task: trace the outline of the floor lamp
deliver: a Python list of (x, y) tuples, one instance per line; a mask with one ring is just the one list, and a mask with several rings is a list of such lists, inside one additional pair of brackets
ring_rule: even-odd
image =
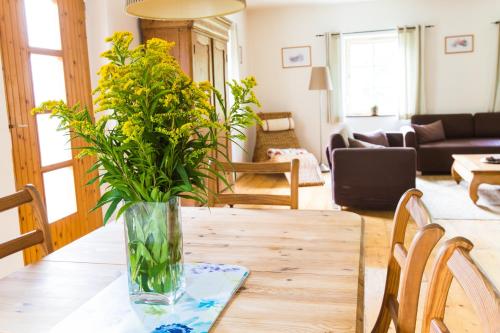
[(320, 156), (320, 162), (319, 166), (322, 172), (329, 172), (329, 168), (323, 163), (323, 157), (324, 153), (323, 148), (323, 144), (322, 129), (323, 125), (322, 116), (323, 113), (322, 108), (322, 91), (329, 91), (333, 90), (330, 72), (328, 67), (312, 67), (310, 82), (309, 86), (309, 90), (316, 90), (320, 91), (319, 94), (320, 103), (319, 118)]

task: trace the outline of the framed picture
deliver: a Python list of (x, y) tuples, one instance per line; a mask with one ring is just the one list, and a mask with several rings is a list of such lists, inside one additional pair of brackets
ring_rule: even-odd
[(445, 53), (448, 54), (465, 53), (469, 53), (474, 51), (474, 35), (469, 35), (449, 36), (445, 37)]
[(311, 66), (311, 46), (300, 46), (298, 47), (290, 47), (282, 48), (282, 68), (307, 67)]

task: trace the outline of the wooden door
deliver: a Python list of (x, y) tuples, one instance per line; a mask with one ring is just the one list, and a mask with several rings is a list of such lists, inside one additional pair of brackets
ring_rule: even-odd
[[(12, 139), (16, 186), (20, 189), (24, 184), (33, 183), (42, 194), (47, 210), (53, 242), (56, 249), (90, 232), (102, 224), (102, 216), (100, 211), (89, 213), (90, 209), (94, 206), (100, 195), (99, 187), (85, 185), (96, 173), (85, 173), (94, 162), (91, 158), (76, 159), (77, 151), (70, 148), (82, 146), (83, 142), (68, 143), (67, 133), (57, 130), (57, 120), (51, 119), (49, 114), (32, 115), (31, 110), (35, 105), (50, 99), (65, 100), (71, 105), (79, 102), (92, 108), (92, 103), (85, 26), (85, 10), (83, 0), (18, 0), (16, 1), (1, 1), (0, 8), (2, 15), (0, 22), (0, 45), (4, 68), (8, 114)], [(24, 207), (19, 210), (21, 232), (25, 233), (34, 229), (34, 217), (29, 207)], [(36, 247), (24, 252), (25, 263), (30, 263), (39, 259), (40, 255)]]

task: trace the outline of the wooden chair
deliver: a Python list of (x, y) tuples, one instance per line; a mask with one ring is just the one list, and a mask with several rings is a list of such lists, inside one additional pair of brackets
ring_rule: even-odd
[(450, 333), (443, 320), (445, 313), (445, 307), (449, 291), (453, 278), (455, 278), (471, 302), (480, 320), (483, 333), (496, 333), (500, 332), (500, 296), (498, 291), (487, 277), (483, 274), (469, 254), (474, 245), (468, 240), (461, 237), (456, 237), (444, 243), (436, 260), (427, 295), (423, 318), (422, 333)]
[(217, 181), (213, 179), (209, 179), (208, 185), (209, 189), (208, 206), (213, 207), (217, 204), (227, 204), (231, 206), (238, 204), (265, 205), (281, 205), (290, 206), (291, 209), (298, 209), (298, 194), (299, 172), (299, 160), (295, 159), (290, 162), (274, 163), (219, 163), (218, 170), (224, 172), (263, 174), (278, 174), (290, 172), (290, 195), (253, 194), (217, 193)]
[[(428, 259), (434, 247), (444, 234), (444, 230), (440, 225), (431, 223), (431, 219), (421, 200), (422, 192), (416, 189), (410, 189), (402, 196), (397, 207), (394, 219), (391, 244), (391, 253), (388, 265), (384, 296), (378, 318), (371, 333), (384, 333), (388, 331), (392, 319), (398, 333), (414, 333), (415, 329), (419, 296), (423, 273)], [(409, 250), (405, 249), (404, 242), (407, 227), (410, 217), (416, 222), (417, 232), (411, 242)]]
[(32, 208), (37, 229), (31, 231), (16, 238), (0, 244), (0, 259), (35, 245), (39, 245), (43, 252), (43, 256), (53, 252), (53, 248), (50, 230), (44, 205), (40, 195), (36, 188), (32, 185), (26, 185), (23, 190), (17, 192), (17, 193), (0, 198), (0, 212), (4, 211), (26, 204), (30, 204)]

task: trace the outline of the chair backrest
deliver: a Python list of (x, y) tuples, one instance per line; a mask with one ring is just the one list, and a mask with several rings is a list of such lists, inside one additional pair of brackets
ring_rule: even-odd
[[(427, 261), (434, 247), (444, 234), (444, 230), (440, 225), (432, 223), (429, 215), (421, 200), (422, 192), (416, 189), (409, 189), (400, 200), (394, 216), (391, 244), (391, 251), (388, 266), (384, 295), (377, 321), (372, 330), (373, 333), (384, 333), (388, 331), (392, 319), (398, 333), (414, 333), (416, 324), (418, 303), (422, 278)], [(411, 242), (409, 250), (405, 248), (404, 242), (407, 226), (411, 216), (416, 223), (417, 231)]]
[(226, 204), (231, 206), (235, 204), (266, 205), (281, 205), (290, 206), (291, 209), (298, 209), (299, 161), (297, 158), (289, 162), (284, 162), (274, 163), (269, 162), (259, 163), (222, 163), (212, 164), (218, 171), (225, 172), (263, 174), (274, 174), (290, 172), (290, 195), (258, 194), (243, 194), (231, 193), (229, 189), (223, 193), (217, 193), (217, 179), (209, 178), (208, 188), (209, 188), (208, 206), (212, 207), (218, 204)]
[(40, 245), (43, 256), (53, 252), (53, 248), (51, 236), (45, 208), (40, 195), (36, 188), (32, 185), (26, 185), (22, 190), (8, 196), (0, 198), (0, 212), (4, 211), (26, 204), (30, 204), (35, 218), (36, 229), (13, 239), (0, 244), (0, 259), (17, 252), (35, 245)]
[[(254, 150), (253, 161), (256, 162), (263, 162), (269, 160), (267, 153), (269, 148), (279, 148), (283, 149), (292, 148), (301, 148), (295, 132), (293, 129), (282, 131), (271, 131), (267, 132), (263, 130), (262, 126), (257, 125), (256, 132), (256, 141)], [(292, 117), (291, 112), (271, 112), (269, 113), (258, 113), (259, 118), (263, 120), (286, 118)]]
[(455, 279), (463, 289), (468, 298), (472, 304), (480, 320), (483, 333), (496, 333), (500, 332), (500, 296), (498, 291), (491, 282), (479, 268), (469, 254), (474, 245), (470, 241), (462, 237), (456, 237), (444, 243), (436, 260), (433, 271), (427, 295), (423, 318), (422, 332), (450, 333), (444, 322), (445, 308), (450, 287), (453, 279)]

